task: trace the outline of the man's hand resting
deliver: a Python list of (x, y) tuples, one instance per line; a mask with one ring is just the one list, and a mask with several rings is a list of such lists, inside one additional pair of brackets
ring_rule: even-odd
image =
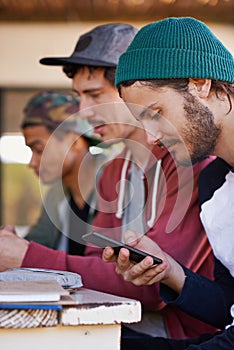
[(28, 248), (29, 242), (26, 240), (22, 238), (17, 236), (16, 234), (13, 226), (8, 226), (8, 225), (0, 229), (0, 271), (4, 271), (8, 269), (13, 268), (20, 267), (22, 264), (23, 259)]

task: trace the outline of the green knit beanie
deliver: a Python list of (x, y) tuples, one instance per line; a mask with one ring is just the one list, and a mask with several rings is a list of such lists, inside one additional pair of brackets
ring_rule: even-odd
[(116, 86), (125, 81), (132, 80), (162, 79), (183, 78), (205, 78), (219, 80), (234, 83), (234, 60), (232, 55), (224, 46), (205, 24), (193, 18), (187, 17), (174, 18), (172, 17), (146, 25), (138, 32), (126, 51), (120, 57), (116, 73)]

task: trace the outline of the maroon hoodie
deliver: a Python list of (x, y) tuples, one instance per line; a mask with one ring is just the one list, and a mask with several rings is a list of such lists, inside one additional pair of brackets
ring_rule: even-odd
[[(146, 192), (145, 215), (146, 234), (153, 240), (165, 251), (182, 264), (193, 271), (212, 279), (214, 265), (213, 254), (199, 217), (199, 211), (197, 183), (200, 171), (215, 158), (208, 159), (191, 167), (176, 166), (170, 154), (165, 150), (155, 146), (145, 170), (144, 180)], [(36, 267), (66, 270), (79, 273), (82, 277), (84, 287), (108, 293), (140, 300), (142, 304), (143, 310), (161, 310), (169, 337), (175, 338), (194, 337), (207, 332), (215, 332), (214, 328), (187, 315), (178, 309), (163, 302), (159, 294), (159, 283), (149, 286), (141, 287), (135, 286), (131, 283), (123, 281), (123, 278), (115, 273), (115, 264), (103, 262), (101, 258), (102, 250), (94, 247), (86, 247), (85, 256), (74, 256), (68, 255), (63, 251), (56, 251), (30, 241), (29, 247), (22, 264), (23, 267)], [(105, 167), (99, 181), (99, 194), (98, 213), (93, 223), (94, 229), (113, 236), (120, 240), (123, 209), (123, 203), (122, 196), (125, 192), (125, 185), (123, 180), (128, 178), (131, 160), (125, 160), (127, 151), (126, 149)]]

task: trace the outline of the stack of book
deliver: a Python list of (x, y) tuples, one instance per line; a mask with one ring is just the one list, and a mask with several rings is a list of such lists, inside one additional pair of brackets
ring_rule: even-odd
[(0, 281), (0, 328), (27, 328), (55, 326), (58, 324), (58, 313), (62, 308), (61, 301), (63, 297), (69, 297), (69, 292), (65, 289), (55, 280), (41, 280), (37, 281)]

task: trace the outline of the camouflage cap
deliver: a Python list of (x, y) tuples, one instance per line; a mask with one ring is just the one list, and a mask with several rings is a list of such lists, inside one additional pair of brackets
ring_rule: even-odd
[(38, 93), (32, 97), (26, 105), (23, 111), (23, 119), (21, 124), (21, 128), (24, 128), (28, 126), (37, 126), (42, 125), (48, 128), (52, 132), (59, 126), (61, 125), (61, 130), (72, 131), (88, 139), (89, 139), (90, 145), (96, 145), (101, 142), (93, 134), (93, 129), (91, 125), (85, 120), (81, 120), (74, 116), (78, 111), (79, 107), (79, 99), (72, 94), (56, 92), (54, 91), (44, 91)]

